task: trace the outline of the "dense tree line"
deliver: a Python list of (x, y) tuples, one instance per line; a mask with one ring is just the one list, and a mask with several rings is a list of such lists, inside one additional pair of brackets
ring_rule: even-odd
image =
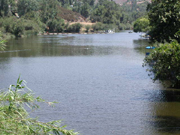
[[(109, 28), (113, 28), (117, 30), (125, 29), (129, 29), (132, 27), (132, 23), (137, 17), (142, 16), (140, 12), (130, 15), (131, 11), (128, 11), (128, 8), (124, 6), (122, 7), (114, 2), (107, 0), (100, 0), (95, 3), (95, 0), (0, 0), (0, 30), (4, 33), (10, 33), (16, 36), (19, 36), (27, 34), (37, 34), (44, 31), (51, 32), (70, 32), (79, 31), (82, 26), (78, 24), (75, 26), (68, 26), (68, 25), (60, 15), (62, 11), (60, 7), (63, 7), (69, 10), (80, 13), (84, 17), (93, 22), (99, 22), (103, 23), (104, 28), (108, 29)], [(132, 11), (138, 7), (136, 3), (132, 6), (134, 7)], [(96, 27), (96, 30), (98, 30), (99, 23)]]
[(154, 0), (148, 7), (149, 12), (148, 14), (150, 22), (150, 25), (152, 28), (150, 32), (152, 39), (157, 41), (162, 42), (165, 40), (167, 41), (171, 41), (171, 39), (175, 39), (179, 41), (180, 43), (180, 40), (178, 36), (177, 37), (178, 32), (180, 29), (180, 1), (178, 0), (167, 0), (169, 1), (161, 0), (163, 1)]
[[(152, 41), (165, 42), (170, 42), (173, 40), (171, 39), (176, 39), (179, 43), (180, 41), (179, 37), (180, 35), (180, 4), (179, 0), (167, 0), (169, 1), (164, 0), (158, 1), (160, 0), (153, 0), (151, 4), (150, 5), (149, 3), (147, 8), (148, 12), (147, 16), (143, 16), (142, 18), (136, 20), (134, 24), (134, 31), (137, 32), (141, 31), (146, 32), (147, 32), (151, 35), (151, 39)], [(145, 28), (143, 25), (143, 23), (147, 25)]]
[[(151, 65), (148, 70), (149, 71), (154, 74), (151, 74), (154, 81), (158, 81), (157, 80), (161, 82), (167, 86), (175, 87), (176, 88), (180, 88), (180, 70), (179, 66), (180, 60), (180, 43), (179, 45), (180, 39), (180, 4), (179, 0), (153, 0), (151, 4), (148, 5), (148, 17), (141, 18), (136, 21), (134, 25), (135, 31), (142, 31), (149, 27), (148, 33), (150, 34), (151, 38), (150, 38), (152, 41), (161, 42), (156, 45), (156, 47), (149, 56), (145, 58), (144, 62), (144, 66), (147, 65)], [(142, 25), (142, 21), (143, 23), (147, 22), (147, 26)]]

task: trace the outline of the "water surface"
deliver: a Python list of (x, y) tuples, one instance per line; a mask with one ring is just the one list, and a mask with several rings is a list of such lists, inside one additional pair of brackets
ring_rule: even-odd
[(145, 68), (141, 67), (145, 56), (145, 46), (149, 45), (148, 40), (141, 39), (138, 33), (131, 33), (125, 32), (113, 34), (101, 34), (83, 35), (79, 34), (61, 35), (51, 35), (34, 37), (12, 40), (8, 42), (8, 49), (4, 52), (0, 52), (0, 76), (1, 88), (6, 88), (11, 84), (15, 84), (17, 78), (21, 73), (21, 78), (27, 81), (29, 87), (33, 90), (36, 95), (40, 95), (49, 101), (59, 101), (55, 108), (53, 108), (42, 105), (41, 110), (34, 113), (43, 121), (62, 119), (64, 124), (67, 124), (69, 129), (74, 129), (84, 135), (134, 135), (171, 135), (180, 134), (180, 102), (179, 97), (180, 93), (178, 91), (166, 90), (160, 84), (152, 82), (147, 73)]

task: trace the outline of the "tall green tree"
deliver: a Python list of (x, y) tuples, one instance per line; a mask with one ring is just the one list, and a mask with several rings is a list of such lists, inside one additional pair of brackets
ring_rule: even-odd
[(133, 28), (134, 32), (148, 32), (150, 30), (149, 21), (147, 17), (143, 17), (138, 19), (137, 19), (134, 24), (134, 30)]
[(89, 18), (90, 12), (91, 7), (90, 6), (86, 1), (81, 8), (81, 15), (82, 15), (87, 18), (88, 16)]
[(152, 65), (151, 67), (147, 66), (149, 67), (149, 71), (154, 74), (149, 74), (152, 75), (152, 79), (155, 81), (159, 81), (158, 80), (164, 84), (166, 84), (166, 82), (170, 82), (171, 86), (176, 88), (180, 88), (180, 56), (180, 45), (177, 41), (173, 41), (170, 43), (160, 44), (159, 46), (155, 48), (155, 49), (149, 56), (145, 58), (144, 62), (144, 66), (151, 64)]
[(4, 50), (6, 45), (5, 44), (5, 40), (2, 39), (1, 30), (0, 32), (0, 50)]
[(4, 17), (10, 15), (11, 15), (11, 10), (14, 10), (15, 8), (15, 0), (1, 0), (0, 3), (0, 17)]
[(42, 3), (40, 3), (41, 5), (41, 9), (40, 7), (41, 12), (41, 16), (42, 22), (46, 24), (49, 20), (51, 20), (56, 19), (58, 14), (60, 11), (59, 9), (58, 11), (59, 2), (56, 0), (42, 0)]
[(18, 5), (18, 12), (20, 16), (21, 16), (29, 12), (34, 11), (38, 11), (39, 9), (39, 4), (37, 0), (18, 0), (17, 7)]
[(150, 33), (152, 40), (157, 40), (155, 41), (163, 42), (164, 40), (169, 41), (172, 39), (176, 39), (176, 40), (180, 41), (180, 39), (175, 36), (175, 34), (179, 31), (180, 27), (180, 1), (178, 0), (152, 0), (152, 2), (148, 7), (149, 12), (148, 14), (150, 22), (150, 26), (152, 26), (152, 29)]

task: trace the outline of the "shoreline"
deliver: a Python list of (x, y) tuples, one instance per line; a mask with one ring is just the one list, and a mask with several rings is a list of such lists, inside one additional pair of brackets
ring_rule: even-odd
[(85, 34), (83, 35), (90, 34), (114, 34), (115, 32), (114, 33), (102, 32), (91, 32), (87, 33), (86, 32), (82, 33), (46, 33), (38, 34), (38, 36), (45, 35), (64, 35), (77, 34)]

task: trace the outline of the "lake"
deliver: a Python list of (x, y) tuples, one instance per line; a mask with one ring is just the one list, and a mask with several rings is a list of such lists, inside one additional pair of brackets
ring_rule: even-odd
[(81, 34), (55, 35), (37, 36), (26, 38), (9, 40), (7, 48), (5, 52), (0, 52), (0, 88), (7, 88), (11, 84), (16, 84), (17, 77), (21, 74), (21, 79), (28, 81), (27, 86), (32, 89), (36, 96), (40, 96), (48, 101), (58, 101), (54, 108), (42, 104), (41, 110), (35, 112), (32, 116), (39, 116), (40, 121), (48, 121), (62, 119), (64, 124), (66, 124), (68, 129), (73, 129), (83, 135), (176, 135), (180, 134), (180, 100), (177, 96), (180, 92), (166, 89), (159, 83), (153, 83), (142, 64), (145, 57), (145, 47), (149, 45), (148, 40), (140, 38), (140, 33), (128, 33), (128, 31), (112, 34)]

